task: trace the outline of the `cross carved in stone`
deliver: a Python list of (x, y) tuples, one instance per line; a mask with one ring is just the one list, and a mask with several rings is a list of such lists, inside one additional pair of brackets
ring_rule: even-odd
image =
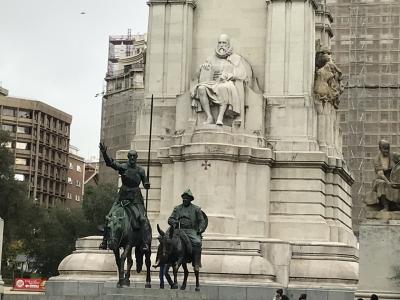
[(211, 164), (207, 161), (209, 160), (205, 160), (204, 163), (203, 162), (201, 166), (204, 167), (204, 170), (208, 170), (208, 167), (211, 167)]

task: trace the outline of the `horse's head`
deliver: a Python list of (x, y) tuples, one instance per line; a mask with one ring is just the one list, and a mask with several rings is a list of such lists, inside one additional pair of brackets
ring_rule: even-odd
[(118, 248), (121, 241), (123, 232), (124, 224), (124, 218), (123, 214), (119, 213), (117, 211), (112, 214), (111, 215), (106, 217), (109, 230), (108, 241), (108, 245), (111, 250), (114, 250)]
[(159, 245), (157, 256), (158, 256), (157, 259), (160, 264), (163, 264), (168, 261), (169, 256), (171, 255), (176, 247), (176, 242), (174, 238), (174, 228), (170, 226), (169, 233), (167, 234), (160, 228), (158, 224), (157, 223), (157, 228), (159, 235), (158, 239), (160, 244)]

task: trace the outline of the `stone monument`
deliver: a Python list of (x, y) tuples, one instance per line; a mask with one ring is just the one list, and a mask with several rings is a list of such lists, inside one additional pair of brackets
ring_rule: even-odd
[[(263, 294), (272, 297), (277, 287), (283, 287), (294, 297), (303, 293), (326, 299), (353, 299), (358, 279), (358, 253), (351, 225), (351, 186), (353, 182), (341, 154), (341, 137), (336, 116), (336, 111), (341, 90), (341, 73), (329, 56), (331, 15), (320, 9), (315, 0), (201, 0), (149, 0), (149, 26), (144, 99), (137, 117), (137, 131), (131, 147), (139, 153), (139, 162), (146, 163), (150, 117), (150, 98), (154, 95), (153, 132), (150, 173), (149, 208), (148, 216), (153, 226), (165, 227), (172, 208), (178, 204), (183, 189), (190, 188), (196, 197), (196, 203), (208, 214), (209, 226), (203, 240), (201, 286), (211, 299), (257, 299)], [(60, 278), (79, 273), (75, 268), (89, 263), (73, 254), (60, 265)], [(128, 150), (118, 152), (117, 158), (125, 158)]]

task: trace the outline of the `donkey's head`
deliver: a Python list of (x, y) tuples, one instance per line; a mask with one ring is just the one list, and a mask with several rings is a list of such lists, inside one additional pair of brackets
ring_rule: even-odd
[(157, 228), (159, 235), (158, 239), (160, 244), (159, 245), (157, 256), (158, 263), (162, 264), (166, 263), (176, 247), (176, 240), (172, 237), (174, 237), (174, 229), (172, 226), (169, 230), (168, 234), (167, 234), (162, 230), (158, 224), (157, 223)]

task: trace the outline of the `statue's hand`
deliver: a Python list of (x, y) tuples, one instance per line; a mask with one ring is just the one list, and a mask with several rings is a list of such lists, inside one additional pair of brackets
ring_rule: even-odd
[(145, 182), (144, 187), (146, 190), (150, 189), (150, 183), (146, 183)]
[(221, 74), (221, 79), (224, 81), (228, 81), (233, 80), (233, 74), (224, 72)]
[(102, 153), (103, 153), (107, 152), (107, 147), (103, 144), (105, 143), (100, 142), (99, 144), (99, 148)]

